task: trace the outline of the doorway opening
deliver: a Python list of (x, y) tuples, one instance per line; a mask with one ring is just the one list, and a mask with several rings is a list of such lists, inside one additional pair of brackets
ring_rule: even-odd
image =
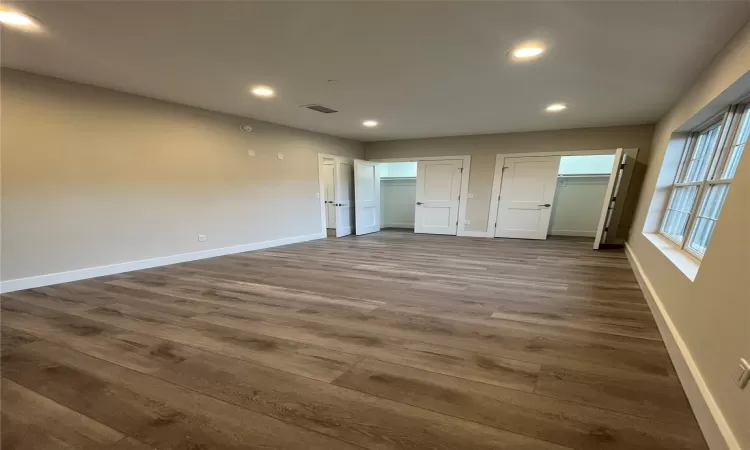
[(470, 156), (438, 157), (368, 161), (323, 154), (319, 154), (319, 189), (322, 229), (325, 235), (340, 237), (354, 234), (359, 235), (377, 232), (384, 228), (410, 229), (417, 233), (453, 235), (464, 235), (464, 230), (470, 161)]
[(327, 236), (341, 237), (352, 234), (354, 230), (354, 160), (350, 158), (324, 154), (318, 154), (318, 161), (319, 187), (318, 196), (320, 201), (322, 230)]
[[(414, 233), (452, 235), (461, 235), (464, 231), (464, 223), (468, 185), (469, 156), (405, 158), (374, 161), (355, 160), (355, 194), (357, 235), (379, 231), (382, 227), (413, 228)], [(377, 197), (377, 207), (378, 226), (373, 221), (373, 216), (366, 205), (359, 206), (363, 202), (369, 202)]]
[(402, 162), (386, 162), (380, 164), (381, 222), (381, 229), (395, 229), (414, 230), (415, 220), (417, 169), (418, 163), (414, 161), (404, 161)]
[(624, 241), (618, 234), (618, 227), (638, 149), (618, 149), (614, 151), (595, 151), (572, 153), (559, 152), (497, 155), (490, 220), (494, 220), (493, 237), (532, 239), (544, 240), (550, 235), (594, 237), (593, 246), (597, 250), (601, 245), (620, 244)]
[(557, 178), (557, 185), (551, 210), (551, 216), (548, 235), (555, 236), (589, 237), (595, 238), (602, 208), (615, 156), (616, 155), (574, 155), (561, 157)]

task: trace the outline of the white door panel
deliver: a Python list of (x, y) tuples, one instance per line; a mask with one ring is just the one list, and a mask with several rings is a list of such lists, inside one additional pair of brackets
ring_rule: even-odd
[(451, 207), (432, 207), (424, 210), (423, 209), (421, 222), (423, 227), (432, 228), (441, 227), (450, 222), (452, 214)]
[(336, 214), (335, 207), (333, 203), (327, 203), (326, 206), (326, 227), (329, 228), (335, 228), (336, 226)]
[(417, 175), (415, 219), (415, 233), (456, 235), (457, 231), (458, 216), (463, 160), (444, 160), (442, 161), (419, 161)]
[(334, 177), (334, 164), (332, 160), (328, 163), (324, 162), (323, 165), (324, 191), (324, 197), (326, 216), (326, 228), (335, 228), (336, 226), (335, 212)]
[(381, 215), (380, 206), (380, 187), (379, 164), (374, 162), (359, 160), (354, 160), (354, 167), (355, 195), (355, 233), (359, 235), (380, 231), (380, 219)]
[(354, 168), (352, 163), (336, 160), (335, 169), (336, 185), (335, 194), (336, 198), (335, 202), (336, 212), (336, 236), (340, 237), (352, 234), (354, 226)]
[(497, 215), (495, 237), (537, 239), (546, 239), (548, 229), (551, 216), (551, 206), (554, 198), (560, 159), (558, 155), (547, 157), (518, 157), (504, 158), (504, 166), (502, 174), (500, 196)]

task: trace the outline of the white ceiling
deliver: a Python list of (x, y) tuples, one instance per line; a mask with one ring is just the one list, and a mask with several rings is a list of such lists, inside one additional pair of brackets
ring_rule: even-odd
[[(92, 2), (47, 1), (12, 4), (41, 21), (47, 33), (33, 34), (6, 29), (2, 33), (2, 65), (189, 105), (366, 141), (406, 138), (649, 123), (660, 118), (739, 28), (750, 18), (750, 2), (645, 1), (551, 2), (248, 2), (230, 1)], [(515, 43), (529, 39), (542, 39), (550, 48), (544, 57), (528, 64), (511, 63), (506, 56)], [(247, 93), (251, 84), (268, 84), (279, 92), (274, 100), (260, 100)], [(341, 111), (331, 116), (298, 107), (309, 103), (320, 103)], [(567, 102), (571, 108), (560, 114), (543, 113), (546, 103)], [(360, 121), (371, 118), (381, 121), (380, 128), (363, 129)]]

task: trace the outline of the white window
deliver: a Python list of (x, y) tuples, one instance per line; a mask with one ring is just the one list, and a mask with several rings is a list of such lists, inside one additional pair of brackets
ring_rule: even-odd
[(732, 106), (717, 119), (701, 129), (691, 134), (684, 151), (676, 178), (671, 191), (670, 199), (661, 224), (660, 233), (696, 257), (701, 258), (705, 253), (713, 231), (750, 134), (750, 107), (746, 104)]

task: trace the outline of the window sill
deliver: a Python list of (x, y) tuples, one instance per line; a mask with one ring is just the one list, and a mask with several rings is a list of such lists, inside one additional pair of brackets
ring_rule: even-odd
[(700, 261), (668, 239), (656, 233), (643, 233), (643, 236), (648, 240), (668, 259), (691, 281), (695, 281), (700, 265)]

